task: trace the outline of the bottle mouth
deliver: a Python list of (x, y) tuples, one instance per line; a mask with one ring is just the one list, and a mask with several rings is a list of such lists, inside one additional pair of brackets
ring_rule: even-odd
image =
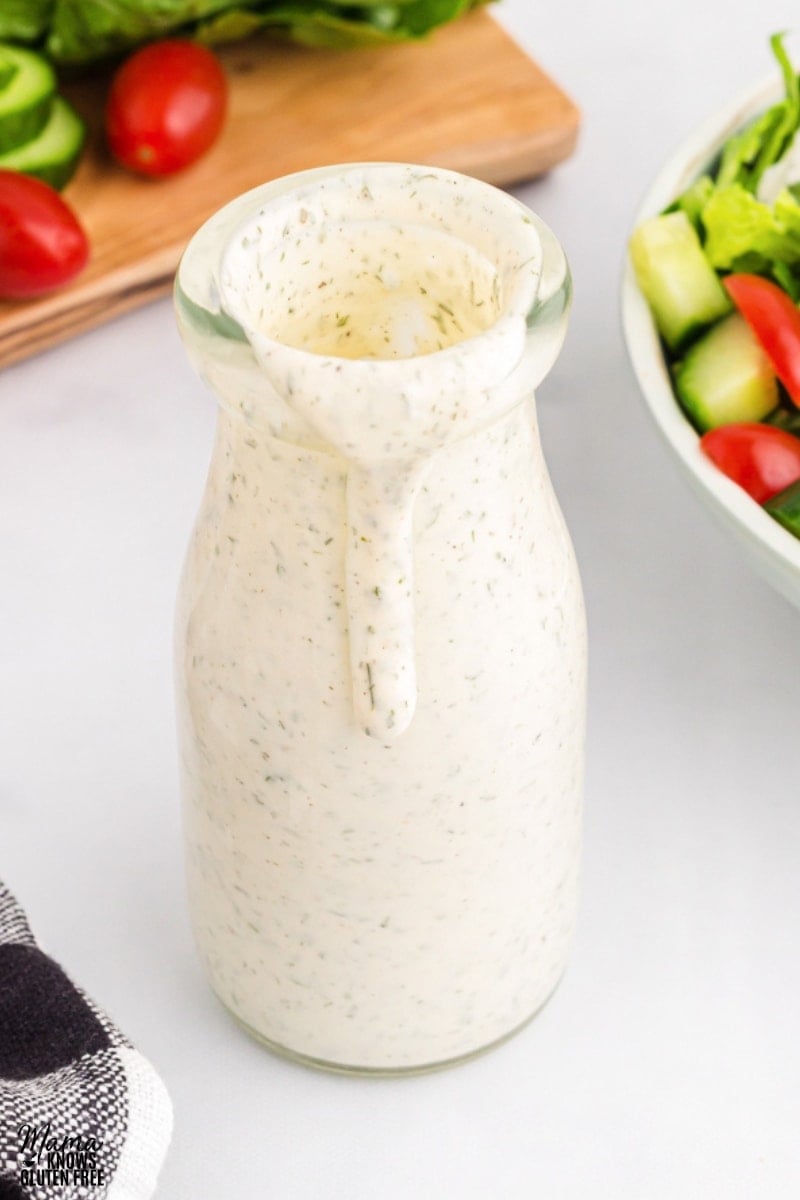
[(350, 460), (374, 463), (429, 453), (497, 419), (531, 393), (552, 364), (563, 339), (570, 291), (568, 267), (555, 237), (538, 218), (514, 198), (492, 186), (454, 172), (409, 164), (373, 163), (319, 168), (268, 183), (232, 201), (200, 227), (185, 251), (176, 280), (176, 307), (181, 330), (201, 374), (221, 396), (223, 404), (283, 439), (324, 451), (332, 448)]
[(378, 461), (432, 450), (499, 415), (498, 406), (510, 406), (499, 385), (512, 374), (524, 357), (528, 321), (536, 305), (543, 258), (542, 242), (532, 215), (514, 199), (486, 184), (451, 172), (399, 164), (371, 164), (330, 169), (293, 188), (289, 179), (281, 193), (256, 206), (230, 230), (219, 259), (218, 288), (220, 311), (242, 330), (264, 377), (284, 403), (350, 460)]
[[(542, 244), (529, 213), (510, 197), (483, 183), (449, 172), (387, 163), (347, 168), (291, 190), (254, 212), (232, 232), (221, 258), (219, 276), (221, 307), (263, 351), (281, 348), (318, 357), (379, 364), (456, 352), (479, 351), (482, 336), (494, 331), (491, 341), (519, 341), (519, 334), (535, 304), (542, 264)], [(496, 375), (500, 345), (492, 347)]]

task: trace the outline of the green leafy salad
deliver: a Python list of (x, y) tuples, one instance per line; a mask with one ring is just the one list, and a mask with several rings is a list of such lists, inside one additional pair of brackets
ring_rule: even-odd
[(800, 82), (785, 50), (782, 35), (774, 35), (770, 42), (783, 76), (784, 97), (737, 132), (724, 145), (714, 164), (662, 213), (639, 224), (630, 240), (631, 263), (660, 333), (678, 401), (700, 435), (702, 452), (797, 538), (800, 534), (800, 209)]
[(671, 208), (684, 211), (705, 232), (704, 249), (710, 264), (721, 271), (755, 272), (772, 275), (795, 299), (800, 299), (800, 183), (790, 181), (793, 166), (800, 177), (800, 160), (787, 162), (783, 171), (776, 167), (792, 147), (800, 122), (800, 82), (786, 54), (780, 34), (773, 37), (770, 43), (782, 69), (786, 96), (726, 143), (713, 178), (705, 173)]
[(267, 27), (305, 45), (338, 48), (401, 41), (423, 36), (436, 27), (455, 18), (485, 0), (363, 0), (355, 5), (341, 0), (2, 0), (0, 7), (0, 39), (37, 43), (53, 61), (61, 63), (86, 63), (121, 52), (137, 44), (179, 32), (189, 32), (210, 43), (233, 40)]

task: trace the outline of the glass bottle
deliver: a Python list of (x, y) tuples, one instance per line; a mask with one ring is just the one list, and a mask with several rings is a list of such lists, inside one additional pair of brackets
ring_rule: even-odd
[(571, 287), (564, 254), (546, 225), (508, 194), (451, 172), (398, 164), (327, 167), (276, 181), (238, 198), (202, 226), (185, 253), (175, 286), (178, 323), (191, 361), (221, 402), (207, 486), (186, 561), (178, 607), (177, 686), (190, 904), (196, 941), (215, 992), (240, 1023), (275, 1049), (317, 1065), (360, 1072), (409, 1072), (469, 1057), (522, 1026), (550, 996), (565, 966), (577, 902), (585, 696), (585, 617), (575, 558), (541, 453), (533, 395), (563, 343)]

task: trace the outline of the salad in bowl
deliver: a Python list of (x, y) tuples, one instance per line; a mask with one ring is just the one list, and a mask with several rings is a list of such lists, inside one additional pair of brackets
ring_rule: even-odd
[(704, 499), (739, 539), (754, 564), (786, 596), (800, 606), (800, 124), (800, 83), (779, 34), (770, 40), (780, 67), (780, 78), (758, 88), (703, 127), (663, 169), (647, 197), (631, 235), (623, 292), (623, 319), (630, 356), (646, 400), (663, 434)]

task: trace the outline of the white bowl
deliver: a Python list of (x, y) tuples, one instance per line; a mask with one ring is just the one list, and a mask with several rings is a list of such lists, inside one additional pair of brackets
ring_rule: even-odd
[[(622, 313), (624, 332), (630, 358), (647, 406), (667, 444), (697, 494), (719, 522), (735, 537), (751, 566), (791, 602), (800, 608), (800, 539), (795, 538), (757, 504), (741, 488), (721, 473), (700, 451), (698, 435), (683, 414), (674, 393), (655, 326), (647, 304), (639, 290), (629, 259), (625, 267), (622, 289)], [(665, 164), (650, 188), (634, 223), (659, 213), (711, 163), (728, 137), (750, 118), (778, 99), (783, 92), (780, 80), (772, 77), (729, 105), (694, 132)]]

